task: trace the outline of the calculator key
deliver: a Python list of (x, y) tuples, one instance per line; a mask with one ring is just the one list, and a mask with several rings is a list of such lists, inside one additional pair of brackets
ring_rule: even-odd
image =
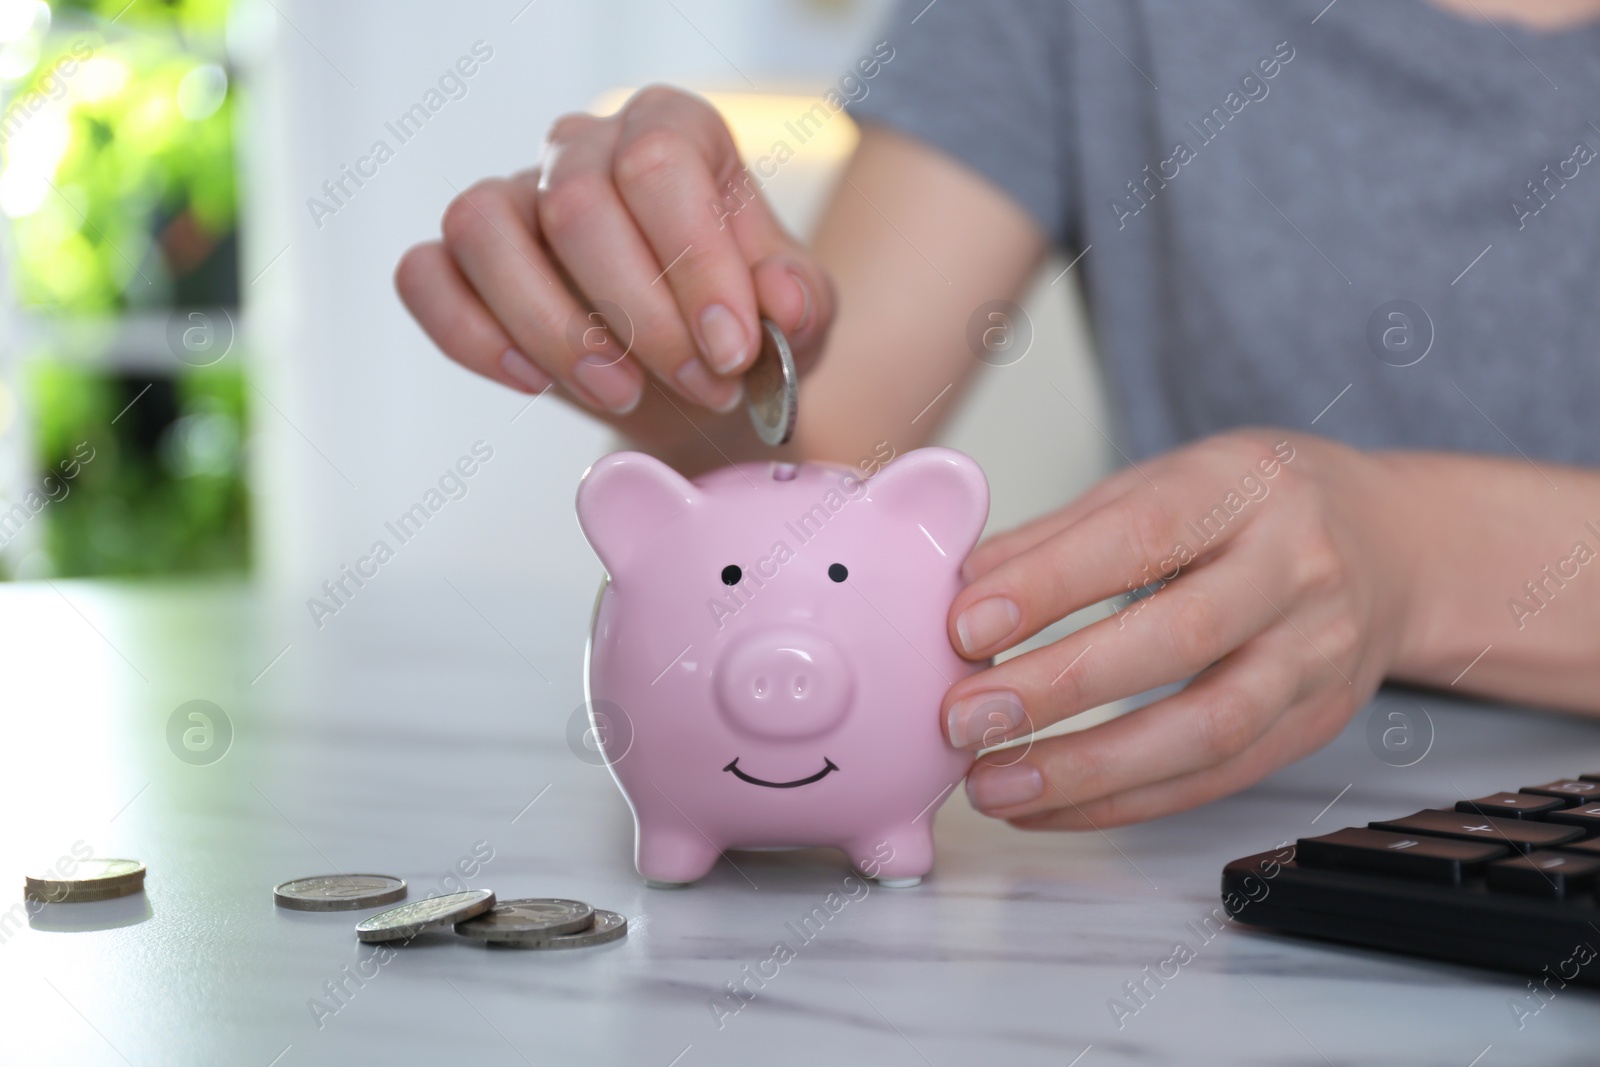
[(1296, 849), (1295, 861), (1300, 867), (1349, 870), (1458, 885), (1465, 875), (1471, 874), (1488, 862), (1507, 855), (1508, 851), (1503, 845), (1489, 842), (1470, 842), (1420, 834), (1411, 835), (1364, 828), (1346, 828), (1324, 836), (1299, 839)]
[(1581, 827), (1589, 834), (1600, 833), (1600, 804), (1582, 805), (1556, 810), (1542, 817), (1552, 822)]
[(1563, 899), (1585, 893), (1593, 886), (1600, 871), (1600, 856), (1585, 856), (1543, 851), (1536, 851), (1526, 855), (1494, 861), (1485, 869), (1485, 883), (1491, 891), (1550, 898)]
[(1506, 818), (1521, 819), (1541, 816), (1545, 813), (1561, 809), (1566, 806), (1566, 801), (1559, 798), (1522, 793), (1501, 792), (1472, 800), (1457, 801), (1455, 811), (1468, 814), (1491, 815)]
[(1532, 820), (1518, 820), (1439, 810), (1423, 810), (1400, 819), (1376, 821), (1369, 824), (1372, 828), (1400, 833), (1437, 835), (1468, 840), (1485, 840), (1507, 845), (1521, 852), (1558, 845), (1581, 838), (1584, 832), (1577, 827), (1556, 825)]
[(1592, 838), (1585, 840), (1576, 841), (1559, 845), (1560, 851), (1579, 853), (1591, 856), (1600, 857), (1600, 839)]
[(1582, 774), (1578, 776), (1581, 780), (1590, 781), (1600, 781), (1600, 774)]
[(1581, 779), (1564, 779), (1533, 787), (1524, 787), (1519, 791), (1526, 794), (1542, 795), (1560, 798), (1572, 802), (1581, 802), (1589, 800), (1600, 799), (1600, 781), (1589, 781)]

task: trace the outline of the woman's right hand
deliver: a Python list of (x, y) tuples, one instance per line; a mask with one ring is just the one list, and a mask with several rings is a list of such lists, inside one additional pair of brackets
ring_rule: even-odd
[(645, 429), (650, 377), (684, 401), (721, 413), (734, 409), (742, 399), (741, 377), (760, 349), (759, 317), (772, 318), (787, 335), (802, 371), (816, 360), (834, 315), (833, 284), (817, 259), (781, 226), (742, 163), (721, 115), (699, 97), (667, 87), (650, 87), (638, 92), (612, 117), (568, 114), (553, 124), (540, 166), (508, 177), (482, 180), (452, 200), (442, 219), (442, 240), (415, 245), (401, 258), (394, 281), (402, 300), (430, 337), (455, 362), (513, 389), (536, 394), (554, 383), (592, 411), (628, 432)]

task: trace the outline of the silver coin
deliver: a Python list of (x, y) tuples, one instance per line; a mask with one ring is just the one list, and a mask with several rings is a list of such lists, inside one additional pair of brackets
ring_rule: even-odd
[(126, 859), (91, 859), (78, 861), (72, 877), (57, 877), (52, 874), (25, 876), (24, 895), (32, 900), (54, 903), (81, 902), (110, 899), (142, 891), (146, 869), (140, 861)]
[(771, 446), (780, 446), (792, 438), (797, 417), (798, 391), (798, 376), (788, 341), (774, 322), (762, 318), (762, 345), (756, 360), (743, 377), (747, 408), (756, 430), (762, 441)]
[(409, 939), (428, 927), (464, 921), (480, 915), (494, 907), (496, 899), (492, 890), (471, 890), (426, 899), (397, 906), (364, 919), (356, 927), (358, 939), (364, 942), (379, 942)]
[(336, 874), (293, 879), (274, 888), (274, 900), (278, 906), (296, 910), (317, 911), (357, 910), (392, 903), (405, 897), (407, 890), (405, 880), (396, 877), (376, 874)]
[(571, 933), (585, 929), (594, 921), (594, 908), (580, 901), (547, 898), (535, 899), (530, 898), (502, 902), (477, 918), (455, 924), (457, 934), (485, 940), (499, 940), (535, 937), (546, 937)]
[(573, 933), (548, 936), (525, 936), (500, 939), (489, 942), (491, 946), (531, 949), (563, 949), (589, 947), (620, 939), (627, 934), (627, 920), (622, 914), (598, 908), (594, 913), (593, 923), (589, 928)]

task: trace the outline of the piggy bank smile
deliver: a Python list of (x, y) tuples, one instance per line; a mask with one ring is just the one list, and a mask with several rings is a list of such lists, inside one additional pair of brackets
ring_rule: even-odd
[(779, 789), (793, 788), (818, 782), (829, 774), (840, 770), (833, 762), (825, 757), (823, 769), (805, 778), (781, 782), (768, 781), (752, 776), (738, 768), (738, 759), (737, 757), (722, 770), (732, 773), (740, 780), (754, 785)]
[(621, 743), (595, 722), (601, 750), (634, 815), (636, 867), (650, 884), (686, 884), (706, 876), (725, 849), (832, 846), (882, 884), (912, 885), (932, 869), (932, 814), (969, 769), (973, 754), (950, 746), (938, 715), (949, 684), (979, 669), (952, 650), (945, 620), (962, 583), (959, 569), (986, 522), (989, 490), (974, 461), (949, 449), (927, 448), (891, 460), (867, 480), (851, 469), (822, 464), (740, 464), (687, 480), (653, 457), (627, 451), (603, 458), (586, 473), (578, 493), (578, 521), (607, 571), (592, 622), (585, 677), (588, 703), (626, 721)]

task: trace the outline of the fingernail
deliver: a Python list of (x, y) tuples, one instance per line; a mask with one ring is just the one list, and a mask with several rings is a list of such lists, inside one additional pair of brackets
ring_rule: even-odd
[(686, 395), (714, 411), (725, 413), (737, 406), (743, 397), (742, 380), (721, 378), (712, 374), (700, 360), (691, 358), (681, 366), (673, 377)]
[(1001, 641), (1016, 629), (1020, 621), (1020, 611), (1012, 601), (1003, 597), (991, 597), (979, 601), (965, 609), (958, 617), (956, 623), (957, 635), (967, 655), (975, 655)]
[(961, 699), (952, 705), (948, 713), (947, 730), (952, 745), (956, 747), (989, 747), (1002, 742), (1026, 720), (1020, 698), (1014, 692), (998, 690), (982, 692)]
[(1023, 762), (1004, 766), (981, 764), (973, 769), (967, 780), (967, 791), (970, 803), (980, 811), (1006, 808), (1032, 801), (1041, 795), (1044, 787), (1041, 773), (1035, 768)]
[(644, 382), (627, 370), (626, 365), (617, 359), (605, 360), (592, 354), (580, 358), (574, 366), (573, 375), (577, 382), (590, 392), (608, 410), (617, 415), (627, 415), (640, 403)]
[(810, 325), (812, 320), (814, 307), (809, 287), (802, 276), (794, 270), (787, 271), (803, 295), (803, 314), (793, 330), (796, 335), (804, 334)]
[(702, 352), (713, 367), (720, 373), (726, 374), (737, 368), (744, 360), (748, 347), (748, 338), (744, 329), (732, 312), (720, 304), (714, 304), (704, 308), (699, 320)]
[(530, 393), (541, 392), (553, 384), (551, 377), (538, 367), (516, 348), (509, 348), (501, 355), (500, 364), (505, 373), (520, 387)]

